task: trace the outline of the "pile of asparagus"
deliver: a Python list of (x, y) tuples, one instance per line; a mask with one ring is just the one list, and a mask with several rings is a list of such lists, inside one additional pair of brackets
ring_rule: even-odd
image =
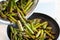
[[(0, 17), (3, 19), (7, 19), (11, 22), (18, 25), (16, 26), (19, 28), (14, 28), (12, 25), (10, 28), (11, 32), (10, 33), (10, 39), (13, 40), (45, 40), (45, 39), (49, 40), (53, 40), (55, 37), (54, 38), (55, 33), (53, 32), (52, 31), (52, 27), (48, 26), (49, 25), (47, 21), (43, 22), (40, 21), (43, 19), (38, 19), (28, 20), (24, 18), (26, 15), (28, 10), (30, 9), (34, 2), (34, 0), (18, 0), (16, 3), (16, 0), (9, 0), (4, 3), (4, 1), (0, 6), (1, 6), (0, 13)], [(3, 5), (2, 6), (2, 4), (3, 4)]]
[(18, 1), (14, 0), (7, 0), (9, 1), (4, 1), (0, 3), (0, 18), (6, 20), (10, 20), (8, 21), (15, 23), (13, 21), (19, 20), (18, 16), (17, 15), (18, 12), (22, 14), (22, 16), (26, 16), (30, 9), (34, 3), (34, 0), (16, 0)]
[(38, 19), (38, 18), (31, 20), (26, 20), (22, 17), (20, 13), (18, 13), (18, 15), (20, 19), (20, 20), (17, 21), (17, 27), (19, 28), (15, 28), (12, 26), (10, 26), (10, 31), (11, 29), (10, 36), (11, 40), (51, 40), (55, 39), (55, 35), (54, 37), (55, 33), (52, 31), (52, 27), (50, 27), (47, 21), (41, 22), (42, 19)]

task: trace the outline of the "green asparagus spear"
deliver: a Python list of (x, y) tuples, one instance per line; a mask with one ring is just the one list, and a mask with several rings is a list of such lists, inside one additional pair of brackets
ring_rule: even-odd
[(10, 38), (12, 39), (10, 40), (14, 40), (13, 39), (12, 35), (13, 37), (12, 33), (9, 34), (11, 34)]
[(30, 33), (26, 28), (25, 30), (26, 34), (30, 37), (28, 38), (33, 38), (34, 40), (35, 36)]
[(22, 11), (17, 7), (17, 11), (19, 14), (20, 12), (23, 17), (24, 19), (24, 15)]
[(53, 27), (48, 27), (45, 29), (47, 29), (51, 30), (52, 28)]
[(53, 39), (56, 38), (54, 36), (49, 33), (49, 32), (45, 30), (45, 33), (48, 35)]
[(46, 28), (48, 24), (49, 23), (47, 23), (43, 25), (43, 28), (46, 29)]
[(23, 8), (26, 9), (28, 7), (26, 6), (30, 6), (29, 5), (31, 1), (32, 0), (28, 0), (28, 1), (25, 7)]
[(15, 23), (15, 21), (14, 21), (10, 18), (8, 16), (8, 20), (13, 23)]
[(23, 39), (21, 32), (20, 31), (19, 38), (20, 40), (24, 40)]
[(28, 26), (26, 22), (22, 17), (19, 12), (18, 15), (21, 20), (24, 24), (29, 30), (32, 34), (34, 34), (33, 30)]
[(26, 16), (26, 13), (22, 5), (21, 7), (22, 11)]
[(12, 26), (10, 28), (12, 33), (14, 33), (14, 31), (12, 30), (14, 30)]
[(7, 16), (1, 11), (0, 10), (0, 15), (3, 19), (7, 19)]
[(36, 24), (37, 19), (34, 19), (34, 21), (33, 19), (31, 23)]
[(23, 27), (20, 21), (18, 19), (17, 23), (18, 27), (19, 27), (20, 31), (24, 31)]
[(17, 40), (17, 36), (15, 36), (14, 40)]
[(41, 24), (39, 23), (35, 24), (37, 25), (33, 25), (36, 27)]
[(31, 6), (32, 6), (33, 2), (31, 2), (27, 8), (26, 7), (25, 12), (28, 11)]
[(40, 39), (42, 40), (46, 39), (44, 37), (44, 30), (42, 30), (41, 33)]
[(39, 37), (40, 33), (41, 35), (41, 31), (40, 29), (36, 36), (37, 37)]
[(9, 0), (8, 6), (6, 6), (10, 8), (7, 8), (9, 9), (5, 8), (10, 11), (8, 12), (12, 12), (14, 7), (15, 5), (16, 7), (16, 2), (15, 1), (17, 0)]
[(10, 17), (13, 21), (17, 22), (17, 20), (13, 17), (9, 15), (6, 16)]
[(48, 40), (54, 40), (50, 38), (49, 38)]
[(13, 12), (9, 13), (6, 13), (6, 15), (13, 16), (17, 16), (17, 14)]
[(36, 29), (33, 23), (31, 23), (32, 30), (35, 31), (36, 31)]
[(45, 25), (44, 27), (48, 26), (46, 25), (44, 24), (48, 24), (47, 23), (46, 21), (42, 23), (37, 25), (36, 28), (40, 27), (44, 25)]
[(25, 31), (28, 36), (32, 36), (32, 35), (26, 28)]
[(14, 36), (18, 35), (17, 34), (17, 31), (15, 27), (14, 29)]
[(41, 19), (38, 19), (37, 17), (36, 24), (41, 22)]

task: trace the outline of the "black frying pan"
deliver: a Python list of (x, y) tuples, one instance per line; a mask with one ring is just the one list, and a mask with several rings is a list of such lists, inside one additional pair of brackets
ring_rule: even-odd
[[(37, 18), (47, 21), (48, 21), (49, 25), (52, 25), (50, 26), (54, 29), (53, 30), (56, 34), (55, 35), (55, 39), (53, 40), (57, 40), (57, 39), (59, 35), (59, 27), (57, 23), (54, 19), (47, 15), (40, 13), (36, 13), (32, 14), (28, 19), (31, 20)], [(10, 34), (10, 32), (9, 28), (10, 24), (7, 29), (7, 33), (10, 39), (9, 32)]]

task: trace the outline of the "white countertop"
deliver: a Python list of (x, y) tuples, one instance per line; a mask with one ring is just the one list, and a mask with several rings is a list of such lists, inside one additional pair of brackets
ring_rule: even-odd
[[(39, 0), (39, 2), (37, 6), (33, 12), (37, 12), (46, 14), (50, 16), (56, 20), (60, 27), (60, 8), (59, 4), (60, 6), (60, 1), (58, 0)], [(7, 25), (3, 24), (0, 22), (0, 40), (9, 40), (9, 39), (7, 35), (7, 31), (6, 33), (7, 29)], [(59, 38), (58, 40), (60, 40)], [(0, 0), (0, 1), (1, 1), (2, 0)]]

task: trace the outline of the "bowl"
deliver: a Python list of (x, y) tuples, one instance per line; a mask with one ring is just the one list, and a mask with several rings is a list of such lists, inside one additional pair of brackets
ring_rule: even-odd
[[(48, 21), (49, 25), (51, 25), (52, 29), (52, 31), (56, 33), (55, 35), (55, 39), (53, 40), (57, 40), (59, 36), (59, 26), (55, 20), (51, 17), (45, 14), (41, 13), (35, 13), (33, 14), (27, 19), (30, 20), (37, 18), (47, 21)], [(10, 34), (10, 27), (8, 27), (12, 25), (8, 25), (7, 30), (7, 34), (10, 39), (9, 32)], [(16, 26), (15, 27), (16, 29)]]
[[(26, 16), (32, 14), (32, 12), (36, 7), (39, 1), (40, 0), (34, 0), (34, 4), (32, 5), (30, 9), (27, 13), (28, 13)], [(0, 22), (4, 24), (11, 24), (8, 20), (4, 20), (1, 18), (0, 17)], [(0, 4), (2, 1), (6, 1), (6, 0), (2, 0), (1, 2), (0, 0)], [(27, 17), (25, 17), (25, 18), (26, 18)]]

